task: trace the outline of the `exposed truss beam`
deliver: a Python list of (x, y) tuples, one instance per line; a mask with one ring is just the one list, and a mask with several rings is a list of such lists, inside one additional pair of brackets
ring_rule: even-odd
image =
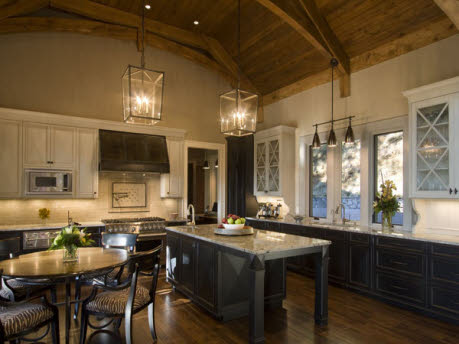
[[(163, 38), (172, 42), (169, 46), (173, 46), (173, 50), (178, 51), (186, 52), (187, 56), (196, 54), (189, 51), (189, 47), (199, 51), (201, 54), (196, 56), (204, 55), (202, 53), (207, 52), (223, 69), (227, 69), (227, 73), (236, 78), (237, 74), (234, 69), (234, 65), (237, 65), (230, 55), (226, 52), (219, 42), (212, 38), (179, 28), (154, 20), (145, 18), (145, 30), (154, 34), (159, 38)], [(50, 0), (51, 7), (107, 23), (111, 23), (138, 29), (139, 30), (141, 23), (141, 18), (140, 16), (87, 0)], [(247, 84), (253, 86), (247, 77), (243, 74), (242, 78)], [(179, 49), (173, 43), (185, 46)], [(166, 46), (162, 40), (160, 46)]]
[[(70, 32), (132, 41), (137, 42), (137, 30), (134, 28), (89, 20), (48, 17), (17, 17), (3, 20), (0, 24), (0, 34), (4, 34), (30, 32)], [(171, 52), (186, 58), (196, 63), (200, 64), (221, 74), (224, 78), (230, 82), (234, 82), (234, 79), (230, 73), (207, 55), (196, 50), (182, 45), (153, 34), (147, 33), (145, 37), (146, 44), (161, 49)]]
[(48, 5), (48, 0), (19, 0), (4, 7), (0, 8), (0, 21), (7, 18), (21, 15), (29, 13), (34, 12)]
[[(351, 72), (353, 73), (407, 53), (438, 41), (449, 37), (459, 32), (447, 17), (438, 21), (432, 23), (414, 32), (408, 34), (355, 57), (351, 58)], [(329, 69), (310, 76), (263, 96), (263, 102), (265, 106), (274, 103), (283, 99), (325, 83), (330, 82), (331, 77)]]
[[(301, 35), (326, 58), (330, 60), (334, 56), (339, 62), (338, 70), (344, 75), (350, 73), (349, 63), (349, 59), (341, 45), (329, 26), (325, 19), (319, 11), (314, 0), (294, 0), (290, 1), (280, 0), (255, 0), (265, 7), (289, 25)], [(350, 81), (350, 78), (345, 79)]]
[(455, 25), (458, 30), (459, 28), (459, 1), (457, 0), (433, 0), (451, 20)]

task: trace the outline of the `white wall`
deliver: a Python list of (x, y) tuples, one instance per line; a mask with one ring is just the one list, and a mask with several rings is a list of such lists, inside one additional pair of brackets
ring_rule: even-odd
[[(347, 98), (339, 98), (339, 82), (335, 83), (334, 93), (335, 119), (351, 115), (357, 116), (353, 124), (360, 124), (369, 123), (396, 117), (400, 118), (408, 113), (408, 103), (406, 98), (402, 95), (402, 91), (453, 77), (459, 75), (459, 34), (449, 38), (361, 71), (351, 74), (351, 96)], [(259, 125), (259, 130), (283, 124), (297, 127), (296, 154), (296, 190), (300, 190), (299, 155), (300, 137), (313, 133), (313, 124), (331, 119), (331, 87), (329, 83), (300, 93), (265, 107), (265, 122)], [(426, 206), (419, 206), (419, 212), (424, 221), (435, 225), (435, 208), (442, 207), (443, 202), (433, 201)], [(459, 228), (459, 218), (449, 220), (444, 226)], [(448, 209), (459, 212), (459, 202), (449, 202)], [(324, 126), (320, 131), (328, 131), (329, 127)], [(337, 127), (347, 126), (346, 121)], [(297, 206), (300, 201), (297, 193)]]
[[(123, 41), (113, 39), (66, 33), (28, 33), (20, 34), (0, 35), (0, 107), (4, 107), (117, 121), (122, 121), (122, 95), (121, 78), (128, 64), (140, 65), (140, 54), (137, 50), (135, 42)], [(187, 139), (211, 142), (224, 142), (224, 136), (220, 133), (219, 122), (219, 94), (231, 89), (230, 85), (216, 73), (179, 56), (146, 46), (146, 67), (165, 72), (163, 120), (156, 125), (187, 130)]]

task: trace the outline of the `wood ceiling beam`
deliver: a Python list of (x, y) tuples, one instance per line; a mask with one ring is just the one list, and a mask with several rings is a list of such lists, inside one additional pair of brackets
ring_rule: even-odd
[[(203, 35), (182, 29), (151, 19), (145, 18), (145, 31), (153, 33), (156, 39), (150, 38), (150, 43), (154, 43), (162, 47), (166, 50), (172, 51), (189, 59), (192, 58), (197, 62), (208, 66), (215, 70), (215, 64), (202, 53), (208, 52), (215, 62), (221, 66), (217, 68), (225, 75), (226, 80), (230, 74), (231, 84), (234, 85), (238, 75), (237, 70), (237, 64), (221, 45), (217, 40)], [(140, 32), (141, 20), (140, 16), (87, 0), (50, 0), (51, 7), (104, 22), (136, 28)], [(253, 84), (247, 76), (241, 73), (241, 81), (243, 85), (251, 91), (258, 93)], [(137, 47), (141, 50), (141, 34), (137, 33)], [(160, 38), (171, 41), (168, 44)], [(146, 37), (151, 36), (146, 33)], [(201, 50), (201, 52), (195, 50)]]
[(37, 11), (44, 7), (48, 6), (48, 0), (19, 0), (15, 2), (4, 7), (0, 8), (0, 21), (7, 18), (21, 15)]
[(346, 97), (350, 96), (350, 59), (333, 31), (317, 6), (315, 0), (298, 0), (315, 26), (329, 50), (339, 63), (338, 69), (341, 71), (342, 75), (340, 79), (340, 89), (341, 97)]
[(458, 30), (459, 28), (459, 1), (457, 0), (434, 0), (434, 1), (440, 8), (451, 20), (455, 25)]
[(341, 45), (315, 4), (314, 0), (297, 0), (293, 1), (277, 0), (255, 0), (265, 7), (288, 24), (302, 36), (327, 59), (334, 57), (338, 60), (339, 64), (338, 68), (342, 74), (349, 74), (350, 70), (349, 65), (349, 59)]
[[(448, 18), (444, 18), (427, 25), (416, 31), (405, 35), (391, 42), (389, 42), (369, 51), (355, 57), (351, 58), (350, 64), (352, 73), (356, 72), (383, 62), (449, 37), (458, 33), (458, 29), (451, 22)], [(325, 83), (330, 82), (331, 77), (329, 69), (323, 71), (291, 84), (263, 96), (263, 102), (265, 106), (274, 103), (283, 99)]]
[[(74, 19), (51, 17), (17, 17), (3, 20), (0, 24), (0, 34), (5, 34), (31, 32), (70, 32), (132, 41), (137, 42), (137, 29), (129, 27), (82, 19)], [(146, 44), (160, 49), (172, 52), (220, 73), (224, 78), (230, 82), (234, 82), (234, 78), (214, 60), (202, 53), (198, 51), (171, 41), (156, 35), (149, 33), (145, 36)]]

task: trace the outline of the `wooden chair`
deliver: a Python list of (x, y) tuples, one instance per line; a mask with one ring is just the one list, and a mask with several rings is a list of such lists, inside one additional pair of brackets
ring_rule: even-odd
[[(57, 307), (48, 303), (46, 297), (42, 296), (19, 302), (12, 302), (0, 297), (0, 344), (2, 344), (7, 341), (14, 343), (21, 340), (22, 337), (38, 330), (48, 324), (48, 330), (39, 338), (32, 339), (33, 341), (38, 341), (44, 338), (49, 332), (50, 324), (51, 326), (52, 336), (54, 344), (59, 344), (60, 340), (59, 335), (59, 317)], [(37, 298), (41, 298), (41, 303), (37, 303), (29, 302)], [(3, 272), (0, 271), (0, 278)]]
[[(128, 278), (123, 265), (122, 267), (102, 273), (81, 276), (76, 279), (75, 288), (75, 301), (80, 301), (81, 292), (81, 285), (92, 285), (94, 279), (95, 279), (106, 284), (118, 284), (123, 279)], [(138, 235), (131, 233), (102, 233), (102, 246), (105, 248), (117, 248), (126, 249), (130, 254), (134, 251)], [(79, 303), (75, 303), (74, 315), (74, 319), (77, 318), (79, 310)]]
[[(40, 280), (28, 281), (21, 279), (10, 279), (2, 278), (0, 288), (0, 296), (10, 301), (21, 301), (40, 294), (48, 290), (50, 290), (52, 302), (56, 304), (56, 285), (46, 280)], [(0, 239), (0, 258), (5, 259), (14, 258), (20, 255), (20, 237), (12, 237), (14, 238)]]
[[(161, 245), (153, 250), (134, 254), (130, 260), (130, 278), (121, 284), (115, 286), (111, 286), (95, 282), (91, 295), (83, 302), (82, 309), (80, 335), (80, 344), (84, 344), (90, 315), (125, 320), (125, 326), (126, 344), (132, 344), (132, 319), (133, 315), (148, 307), (148, 314), (150, 331), (154, 342), (157, 340), (154, 318), (154, 313), (155, 297), (159, 271), (160, 267), (160, 257)], [(138, 286), (138, 275), (148, 276), (152, 277), (149, 289), (142, 286)]]

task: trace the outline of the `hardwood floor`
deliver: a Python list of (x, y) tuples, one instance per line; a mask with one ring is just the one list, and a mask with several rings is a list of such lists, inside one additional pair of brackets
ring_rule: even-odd
[[(457, 343), (459, 327), (425, 317), (409, 311), (403, 310), (343, 289), (329, 286), (329, 325), (324, 328), (314, 326), (314, 280), (289, 272), (287, 278), (287, 296), (282, 309), (267, 311), (265, 317), (265, 334), (267, 343), (359, 344), (428, 344)], [(158, 343), (247, 343), (248, 333), (248, 322), (246, 318), (223, 323), (217, 321), (192, 303), (180, 293), (172, 291), (163, 279), (158, 288), (156, 312), (156, 326), (158, 337)], [(134, 343), (151, 343), (146, 310), (136, 316), (134, 322)], [(78, 343), (79, 335), (78, 322), (73, 322), (72, 343)], [(114, 341), (99, 335), (92, 338), (91, 343), (113, 343)], [(121, 335), (124, 335), (123, 323), (121, 327)], [(63, 309), (60, 315), (63, 319)], [(62, 341), (64, 335), (61, 330)]]

